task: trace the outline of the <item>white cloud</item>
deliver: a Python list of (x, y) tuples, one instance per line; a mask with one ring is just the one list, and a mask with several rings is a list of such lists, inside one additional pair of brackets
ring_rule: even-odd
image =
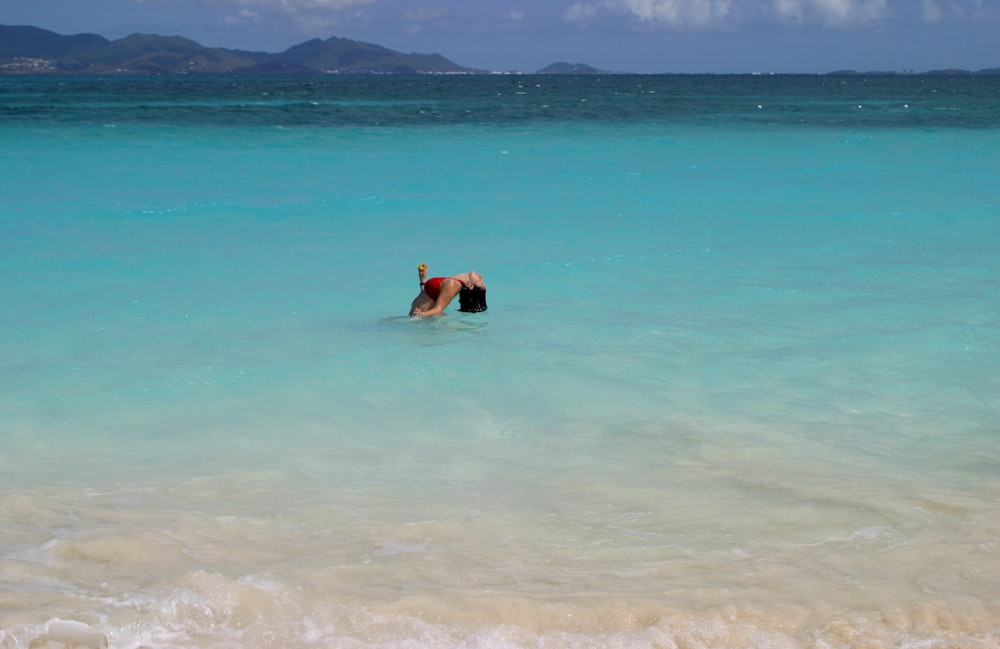
[(586, 22), (596, 17), (599, 12), (597, 6), (593, 4), (577, 2), (570, 6), (564, 14), (564, 19), (571, 22)]
[(242, 8), (237, 13), (226, 15), (225, 22), (228, 24), (236, 24), (248, 22), (256, 23), (262, 21), (259, 13), (255, 10), (247, 8)]
[(447, 24), (447, 20), (451, 12), (450, 8), (446, 7), (437, 7), (429, 8), (421, 6), (403, 13), (402, 18), (407, 23), (403, 30), (410, 34), (417, 34), (423, 32), (426, 26), (435, 26), (439, 27)]
[(688, 25), (699, 26), (724, 21), (729, 15), (732, 4), (731, 0), (626, 0), (625, 4), (629, 12), (645, 21), (681, 25)]
[(803, 16), (802, 8), (799, 0), (774, 0), (774, 11), (781, 19), (785, 20), (798, 21), (802, 20)]
[(922, 17), (925, 22), (935, 23), (940, 21), (942, 17), (940, 8), (934, 0), (923, 0)]
[(759, 15), (762, 11), (785, 23), (822, 24), (832, 26), (844, 26), (870, 24), (888, 16), (888, 0), (769, 0), (765, 3), (755, 0), (583, 0), (571, 5), (564, 15), (565, 20), (580, 22), (588, 21), (608, 13), (628, 16), (643, 22), (674, 27), (698, 27), (737, 23), (744, 17)]
[[(884, 18), (889, 14), (888, 0), (771, 0), (774, 13), (782, 22), (820, 24), (831, 26), (845, 26), (871, 24)], [(930, 3), (934, 0), (925, 0)]]
[(423, 22), (440, 19), (449, 14), (450, 10), (445, 7), (431, 8), (420, 7), (406, 12), (402, 15), (406, 21)]
[(990, 19), (1000, 17), (1000, 11), (997, 7), (1000, 3), (996, 0), (948, 0), (944, 2), (937, 0), (922, 0), (922, 18), (928, 22), (939, 22), (950, 19), (962, 20), (967, 19), (975, 20)]
[(316, 15), (328, 13), (339, 13), (352, 10), (364, 5), (369, 4), (375, 0), (202, 0), (203, 3), (208, 5), (241, 7), (245, 11), (255, 8), (270, 9), (286, 15)]
[(961, 19), (965, 18), (976, 19), (987, 18), (996, 13), (996, 11), (985, 6), (984, 0), (968, 0), (964, 2), (957, 0), (951, 0), (942, 7), (940, 13), (942, 18), (954, 18)]
[(594, 2), (577, 2), (566, 11), (564, 18), (569, 21), (580, 22), (591, 20), (603, 12), (608, 12), (629, 15), (642, 21), (677, 26), (698, 26), (722, 21), (727, 17), (734, 0), (598, 0)]
[(809, 6), (810, 15), (827, 24), (844, 26), (848, 25), (872, 23), (886, 16), (888, 11), (887, 0), (802, 0), (805, 5)]

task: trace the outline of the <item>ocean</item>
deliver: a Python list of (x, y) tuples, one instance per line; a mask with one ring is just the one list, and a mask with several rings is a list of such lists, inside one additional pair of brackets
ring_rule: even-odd
[[(1000, 647), (1000, 85), (988, 76), (495, 76), (453, 77), (163, 78), (0, 77), (0, 645), (3, 649), (342, 648), (986, 649)], [(410, 319), (419, 262), (434, 276), (479, 271), (488, 285), (489, 311)]]

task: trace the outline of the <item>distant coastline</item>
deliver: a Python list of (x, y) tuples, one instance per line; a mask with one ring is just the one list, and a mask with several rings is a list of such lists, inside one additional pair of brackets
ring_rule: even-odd
[[(63, 35), (37, 27), (0, 25), (0, 75), (258, 75), (470, 75), (493, 74), (590, 75), (637, 74), (633, 72), (600, 70), (584, 63), (555, 62), (535, 72), (512, 71), (498, 72), (462, 66), (438, 54), (402, 53), (374, 44), (338, 37), (306, 41), (279, 53), (257, 52), (205, 46), (183, 37), (148, 34), (135, 34), (113, 41), (95, 34)], [(932, 75), (937, 76), (1000, 75), (1000, 66), (974, 71), (960, 69), (885, 71), (840, 70), (813, 74), (838, 75)], [(754, 72), (755, 75), (796, 74), (779, 72)], [(687, 74), (666, 71), (654, 74)]]
[(221, 75), (304, 75), (327, 74), (385, 75), (440, 74), (482, 74), (486, 71), (460, 66), (438, 54), (401, 53), (373, 44), (335, 37), (326, 40), (314, 39), (294, 46), (280, 53), (270, 53), (207, 47), (184, 37), (136, 34), (112, 41), (95, 34), (62, 35), (36, 27), (0, 25), (0, 75)]

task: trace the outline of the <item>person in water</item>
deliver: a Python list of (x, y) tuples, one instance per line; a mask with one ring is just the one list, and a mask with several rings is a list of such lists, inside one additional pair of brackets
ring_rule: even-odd
[(411, 302), (410, 317), (420, 317), (441, 314), (457, 295), (460, 303), (459, 310), (463, 312), (479, 312), (487, 310), (486, 295), (486, 286), (481, 275), (473, 271), (449, 277), (436, 277), (427, 279), (427, 264), (419, 264), (418, 269), (421, 293)]

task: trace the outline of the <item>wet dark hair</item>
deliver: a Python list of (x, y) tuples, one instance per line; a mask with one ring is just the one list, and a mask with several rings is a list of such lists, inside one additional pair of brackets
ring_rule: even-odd
[(486, 289), (481, 287), (467, 288), (463, 287), (459, 294), (459, 300), (460, 304), (459, 311), (473, 313), (487, 311), (486, 294)]

